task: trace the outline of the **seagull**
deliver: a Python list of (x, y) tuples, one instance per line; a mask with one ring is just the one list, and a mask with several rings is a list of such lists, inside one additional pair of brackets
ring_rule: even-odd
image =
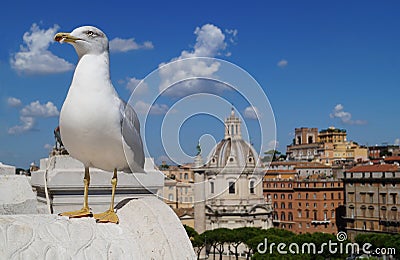
[[(72, 218), (87, 217), (94, 217), (99, 223), (118, 223), (118, 217), (114, 211), (114, 199), (117, 182), (117, 170), (132, 173), (143, 173), (144, 161), (143, 145), (140, 134), (140, 125), (136, 113), (130, 105), (120, 99), (110, 79), (109, 62), (109, 45), (107, 37), (100, 29), (92, 26), (84, 26), (75, 29), (70, 33), (59, 32), (54, 36), (54, 40), (61, 43), (66, 42), (73, 46), (79, 58), (68, 93), (61, 109), (59, 122), (61, 138), (63, 143), (70, 155), (83, 163), (85, 169), (84, 180), (84, 201), (82, 210), (61, 213), (60, 215)], [(110, 207), (106, 212), (93, 215), (88, 205), (88, 192), (90, 181), (89, 167), (93, 167), (114, 173), (111, 181), (112, 187), (112, 193)]]

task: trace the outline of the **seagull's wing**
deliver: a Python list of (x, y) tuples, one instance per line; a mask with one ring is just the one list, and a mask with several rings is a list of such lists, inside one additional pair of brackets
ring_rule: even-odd
[(136, 113), (132, 107), (121, 99), (120, 111), (121, 115), (121, 127), (122, 135), (123, 139), (129, 148), (133, 151), (134, 155), (133, 162), (135, 164), (130, 166), (136, 168), (131, 170), (138, 171), (143, 171), (144, 165), (144, 158), (143, 145), (140, 134), (140, 124)]

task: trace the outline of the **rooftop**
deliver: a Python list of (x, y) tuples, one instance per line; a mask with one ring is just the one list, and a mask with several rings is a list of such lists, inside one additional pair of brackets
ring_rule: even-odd
[(390, 172), (399, 171), (399, 167), (398, 165), (388, 164), (378, 164), (376, 165), (366, 165), (356, 166), (347, 171), (348, 172), (354, 172), (352, 173), (359, 172)]

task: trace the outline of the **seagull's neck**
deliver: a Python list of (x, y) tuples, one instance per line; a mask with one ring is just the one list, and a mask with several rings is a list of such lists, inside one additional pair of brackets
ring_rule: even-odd
[[(110, 78), (109, 65), (109, 53), (105, 52), (101, 54), (88, 54), (84, 55), (80, 58), (75, 71), (72, 86), (77, 87), (81, 90), (93, 90), (97, 91), (100, 90), (95, 88), (99, 86), (106, 87), (109, 85), (113, 89)], [(104, 84), (95, 84), (100, 82)], [(88, 84), (89, 81), (93, 84)]]

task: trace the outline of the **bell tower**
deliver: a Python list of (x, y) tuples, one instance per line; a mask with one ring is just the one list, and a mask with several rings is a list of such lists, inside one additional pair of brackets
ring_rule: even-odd
[(231, 110), (231, 115), (227, 118), (225, 120), (225, 135), (224, 139), (230, 139), (235, 140), (242, 139), (241, 130), (241, 120), (237, 117), (235, 116), (235, 112), (233, 107)]

